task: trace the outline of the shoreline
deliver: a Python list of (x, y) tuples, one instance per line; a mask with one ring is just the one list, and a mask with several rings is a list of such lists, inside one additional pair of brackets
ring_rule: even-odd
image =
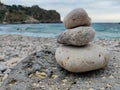
[(60, 24), (58, 23), (64, 23), (61, 21), (59, 22), (44, 22), (32, 23), (0, 23), (0, 25), (7, 25), (12, 24), (10, 25), (19, 24), (17, 25), (22, 24), (58, 24), (56, 23)]
[[(21, 60), (22, 60), (29, 55), (31, 55), (33, 53), (41, 51), (43, 49), (56, 49), (59, 45), (56, 40), (56, 38), (51, 38), (35, 37), (28, 36), (16, 35), (8, 35), (4, 34), (6, 35), (0, 35), (0, 87), (2, 82), (2, 81), (6, 79), (12, 68), (17, 65), (17, 63), (21, 62)], [(116, 38), (118, 39), (95, 39), (93, 43), (97, 44), (103, 47), (104, 47), (111, 52), (111, 56), (112, 56), (111, 58), (117, 57), (115, 59), (117, 58), (118, 60), (113, 61), (114, 59), (109, 62), (112, 63), (116, 65), (118, 69), (115, 70), (115, 73), (119, 68), (120, 64), (120, 55), (119, 57), (120, 51), (120, 38)]]

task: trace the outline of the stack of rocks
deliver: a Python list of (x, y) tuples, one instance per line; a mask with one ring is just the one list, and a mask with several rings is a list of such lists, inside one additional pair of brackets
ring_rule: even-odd
[(58, 43), (62, 44), (61, 46), (56, 49), (55, 57), (58, 64), (65, 69), (72, 72), (84, 72), (98, 69), (103, 68), (107, 65), (110, 59), (110, 55), (109, 52), (102, 47), (98, 45), (91, 43), (93, 40), (95, 36), (95, 31), (91, 26), (90, 28), (91, 21), (88, 15), (85, 10), (81, 8), (77, 8), (72, 11), (63, 19), (64, 25), (67, 30), (59, 35), (57, 40), (58, 42)]

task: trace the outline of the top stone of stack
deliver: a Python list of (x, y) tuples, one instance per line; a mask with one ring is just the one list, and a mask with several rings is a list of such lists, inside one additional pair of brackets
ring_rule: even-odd
[(86, 11), (82, 8), (79, 8), (75, 9), (68, 13), (64, 19), (63, 22), (66, 29), (70, 29), (81, 26), (90, 26), (91, 22), (91, 20), (88, 15)]

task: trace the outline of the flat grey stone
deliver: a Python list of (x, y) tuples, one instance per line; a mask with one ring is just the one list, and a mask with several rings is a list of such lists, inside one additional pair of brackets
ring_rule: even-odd
[(76, 28), (67, 30), (62, 33), (58, 36), (58, 40), (57, 38), (58, 43), (63, 44), (69, 45), (80, 46), (86, 45), (90, 42), (93, 41), (93, 40), (95, 36), (95, 32), (93, 28), (89, 27), (78, 27)]
[(7, 69), (8, 68), (4, 65), (0, 64), (0, 71), (3, 71)]

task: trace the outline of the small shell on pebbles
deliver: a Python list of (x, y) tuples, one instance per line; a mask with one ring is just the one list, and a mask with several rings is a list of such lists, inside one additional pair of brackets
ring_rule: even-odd
[(29, 77), (35, 77), (42, 78), (46, 78), (47, 76), (47, 74), (43, 72), (36, 71), (36, 72), (29, 75)]

